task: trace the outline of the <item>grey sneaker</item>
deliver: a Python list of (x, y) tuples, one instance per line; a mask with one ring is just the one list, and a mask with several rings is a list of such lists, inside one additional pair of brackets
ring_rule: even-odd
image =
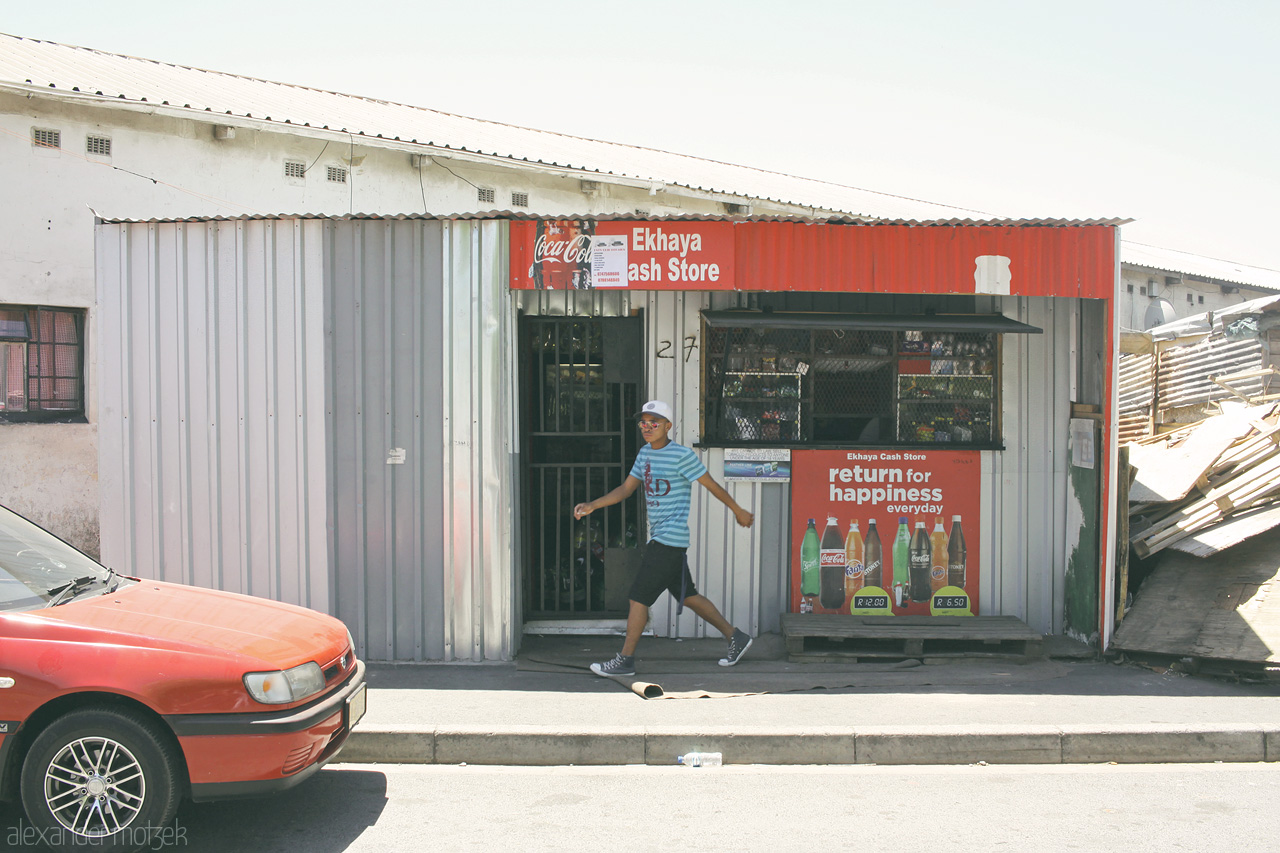
[(733, 634), (728, 643), (728, 649), (727, 656), (719, 660), (719, 665), (728, 667), (736, 665), (751, 646), (753, 638), (742, 630), (735, 629)]
[(634, 656), (628, 656), (618, 653), (613, 659), (602, 663), (592, 663), (589, 669), (595, 674), (601, 676), (630, 676), (635, 675)]

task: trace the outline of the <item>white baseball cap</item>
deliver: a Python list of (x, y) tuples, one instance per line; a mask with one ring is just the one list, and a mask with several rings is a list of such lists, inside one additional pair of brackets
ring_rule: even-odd
[(673, 423), (673, 412), (671, 406), (665, 402), (658, 400), (652, 400), (645, 403), (641, 410), (636, 415), (636, 417), (648, 413), (665, 419)]

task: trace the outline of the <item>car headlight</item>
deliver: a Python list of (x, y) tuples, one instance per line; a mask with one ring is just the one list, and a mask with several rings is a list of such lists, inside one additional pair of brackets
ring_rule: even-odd
[(302, 700), (323, 690), (325, 685), (324, 675), (319, 665), (314, 662), (309, 662), (285, 671), (247, 673), (243, 679), (245, 686), (254, 699), (263, 704), (282, 704)]

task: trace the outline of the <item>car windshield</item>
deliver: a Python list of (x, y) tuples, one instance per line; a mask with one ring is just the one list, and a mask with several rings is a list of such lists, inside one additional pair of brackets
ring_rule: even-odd
[(31, 522), (0, 506), (0, 612), (35, 609), (70, 600), (82, 594), (103, 592), (114, 582), (110, 572), (87, 556)]

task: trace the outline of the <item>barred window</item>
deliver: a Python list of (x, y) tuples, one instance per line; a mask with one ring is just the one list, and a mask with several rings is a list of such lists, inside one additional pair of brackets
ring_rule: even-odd
[(723, 446), (780, 445), (888, 445), (990, 447), (999, 446), (999, 334), (987, 331), (908, 330), (897, 328), (830, 328), (758, 323), (740, 327), (718, 325), (705, 327), (703, 373), (703, 443)]
[(41, 421), (78, 419), (84, 416), (83, 337), (85, 314), (83, 310), (25, 306), (0, 306), (0, 421)]

